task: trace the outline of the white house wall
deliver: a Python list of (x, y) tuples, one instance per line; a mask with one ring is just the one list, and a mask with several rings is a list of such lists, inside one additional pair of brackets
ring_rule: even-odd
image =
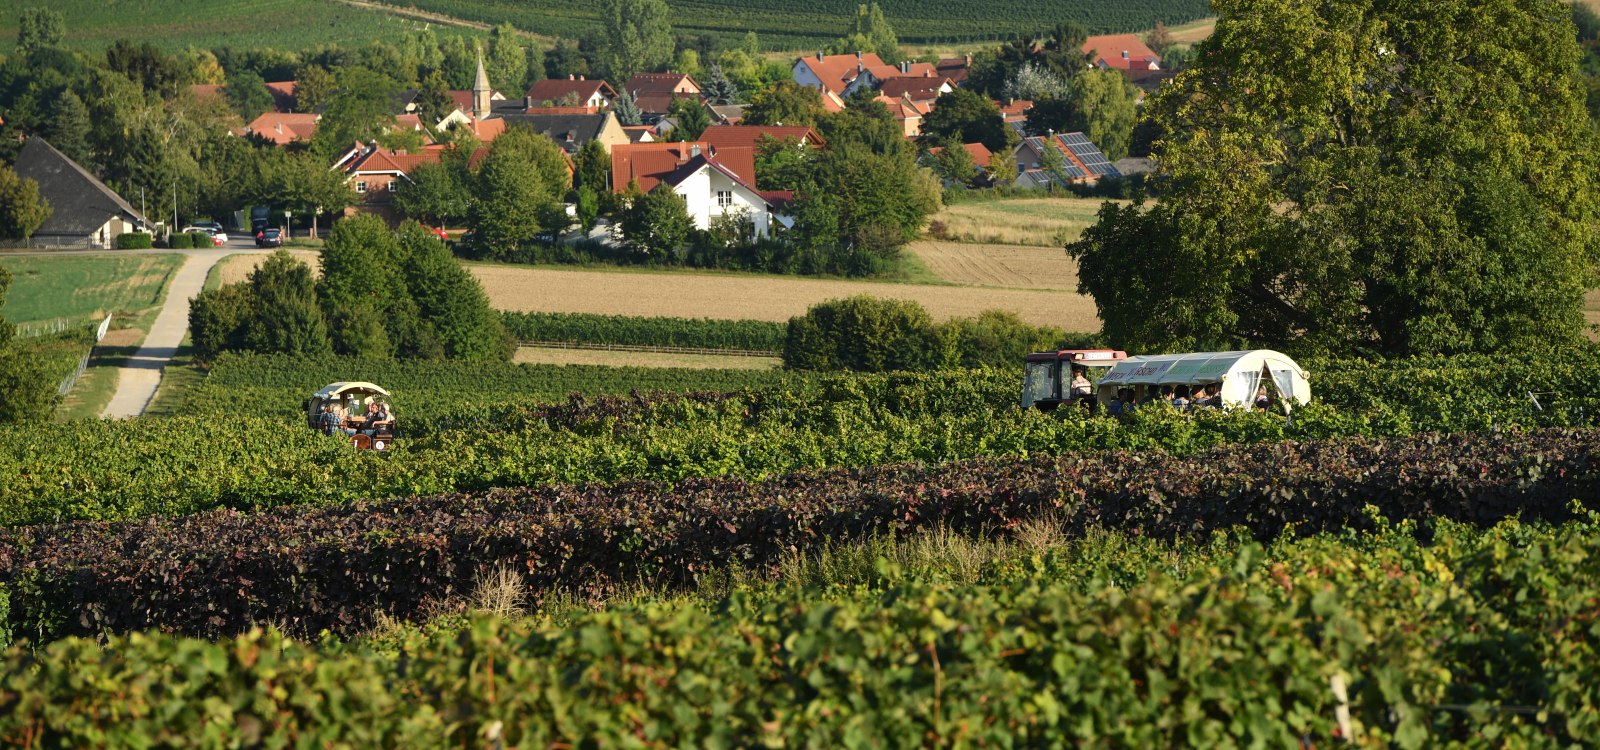
[[(744, 213), (752, 223), (758, 236), (766, 236), (769, 232), (769, 217), (764, 200), (720, 171), (706, 167), (678, 184), (675, 191), (685, 198), (689, 214), (694, 220), (696, 227), (702, 230), (709, 229), (712, 222), (728, 213)], [(725, 208), (717, 205), (716, 195), (717, 191), (731, 191), (734, 204)]]

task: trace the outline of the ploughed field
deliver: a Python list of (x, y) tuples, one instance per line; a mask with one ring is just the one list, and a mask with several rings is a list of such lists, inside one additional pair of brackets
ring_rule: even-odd
[[(1267, 413), (1142, 409), (1127, 420), (1018, 410), (1013, 370), (858, 375), (329, 361), (229, 355), (197, 390), (184, 417), (65, 425), (44, 433), (0, 429), (0, 580), (7, 637), (29, 641), (4, 653), (0, 735), (73, 747), (103, 735), (194, 744), (207, 730), (389, 748), (468, 744), (493, 736), (514, 747), (563, 743), (730, 744), (948, 744), (1281, 745), (1354, 733), (1361, 746), (1477, 746), (1490, 735), (1524, 747), (1584, 746), (1600, 740), (1600, 604), (1591, 588), (1600, 564), (1600, 355), (1587, 350), (1551, 353), (1540, 368), (1512, 367), (1512, 357), (1305, 361), (1318, 400), (1288, 420)], [(392, 455), (361, 453), (306, 428), (294, 409), (314, 387), (351, 376), (389, 385), (405, 432)], [(1341, 727), (1333, 677), (1347, 689), (1350, 721)], [(232, 706), (222, 726), (198, 706)]]

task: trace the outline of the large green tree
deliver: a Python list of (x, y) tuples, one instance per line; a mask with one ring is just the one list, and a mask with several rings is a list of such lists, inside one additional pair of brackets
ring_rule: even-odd
[(456, 158), (448, 154), (439, 162), (419, 165), (408, 175), (409, 179), (398, 181), (393, 204), (405, 216), (435, 226), (445, 227), (465, 221), (471, 213), (471, 174), (467, 171), (464, 157)]
[(17, 46), (23, 53), (50, 47), (60, 46), (64, 42), (66, 27), (62, 12), (45, 7), (29, 7), (22, 10), (19, 20)]
[(898, 64), (904, 56), (900, 49), (897, 34), (890, 25), (878, 3), (858, 4), (857, 12), (852, 21), (852, 25), (843, 38), (830, 47), (834, 54), (875, 53), (887, 64)]
[(780, 81), (775, 84), (754, 94), (744, 113), (742, 124), (753, 125), (766, 125), (809, 126), (816, 125), (826, 114), (818, 90), (792, 81)]
[(982, 143), (991, 151), (1014, 148), (1019, 139), (1014, 130), (1005, 123), (995, 103), (987, 97), (969, 89), (959, 88), (940, 95), (922, 123), (922, 137), (925, 143), (936, 145), (953, 139), (961, 143)]
[(1217, 32), (1200, 46), (1197, 63), (1155, 98), (1151, 114), (1167, 134), (1157, 149), (1160, 204), (1106, 205), (1097, 224), (1068, 250), (1080, 262), (1081, 290), (1095, 296), (1107, 336), (1121, 348), (1149, 350), (1273, 345), (1297, 351), (1400, 354), (1549, 346), (1581, 340), (1583, 291), (1596, 280), (1596, 151), (1574, 75), (1578, 52), (1566, 7), (1554, 0), (1439, 0), (1426, 4), (1378, 0), (1219, 0)]
[(527, 51), (522, 44), (517, 30), (508, 23), (503, 23), (492, 29), (485, 48), (484, 63), (491, 86), (512, 90), (513, 94), (524, 90), (523, 83), (526, 77), (529, 60)]
[(315, 293), (315, 284), (311, 269), (282, 249), (267, 258), (248, 278), (254, 307), (244, 333), (244, 339), (248, 347), (255, 351), (311, 356), (325, 355), (331, 352), (326, 326)]
[(601, 60), (605, 73), (620, 86), (637, 73), (655, 71), (666, 65), (671, 59), (674, 48), (671, 26), (671, 14), (665, 0), (602, 0), (599, 7), (603, 28)]
[(53, 208), (40, 196), (38, 183), (31, 179), (21, 178), (9, 167), (0, 164), (0, 238), (27, 240), (32, 234), (51, 214)]

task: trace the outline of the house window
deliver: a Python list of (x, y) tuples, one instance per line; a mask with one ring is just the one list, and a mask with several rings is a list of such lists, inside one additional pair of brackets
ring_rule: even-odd
[(357, 181), (355, 184), (355, 189), (357, 193), (361, 193), (363, 194), (367, 192), (367, 183), (364, 181)]
[(734, 204), (732, 191), (716, 191), (717, 205), (725, 209), (732, 206)]

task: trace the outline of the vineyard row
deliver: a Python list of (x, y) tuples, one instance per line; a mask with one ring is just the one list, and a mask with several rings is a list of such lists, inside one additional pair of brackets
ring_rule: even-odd
[(752, 483), (736, 478), (555, 487), (353, 504), (326, 509), (288, 508), (252, 514), (228, 511), (115, 524), (75, 523), (0, 530), (0, 584), (11, 590), (11, 625), (18, 633), (41, 639), (152, 628), (206, 636), (227, 635), (270, 621), (306, 633), (368, 629), (379, 615), (415, 619), (492, 568), (503, 567), (524, 575), (534, 592), (600, 598), (635, 580), (685, 586), (719, 565), (767, 571), (788, 551), (814, 549), (818, 544), (937, 528), (966, 533), (1003, 533), (1028, 519), (1058, 515), (1074, 534), (1098, 527), (1169, 539), (1239, 528), (1261, 537), (1367, 527), (1369, 503), (1391, 518), (1444, 518), (1484, 524), (1508, 517), (1565, 519), (1578, 498), (1592, 506), (1600, 495), (1600, 430), (1555, 430), (1335, 440), (1220, 448), (1187, 457), (1122, 452), (805, 472)]

